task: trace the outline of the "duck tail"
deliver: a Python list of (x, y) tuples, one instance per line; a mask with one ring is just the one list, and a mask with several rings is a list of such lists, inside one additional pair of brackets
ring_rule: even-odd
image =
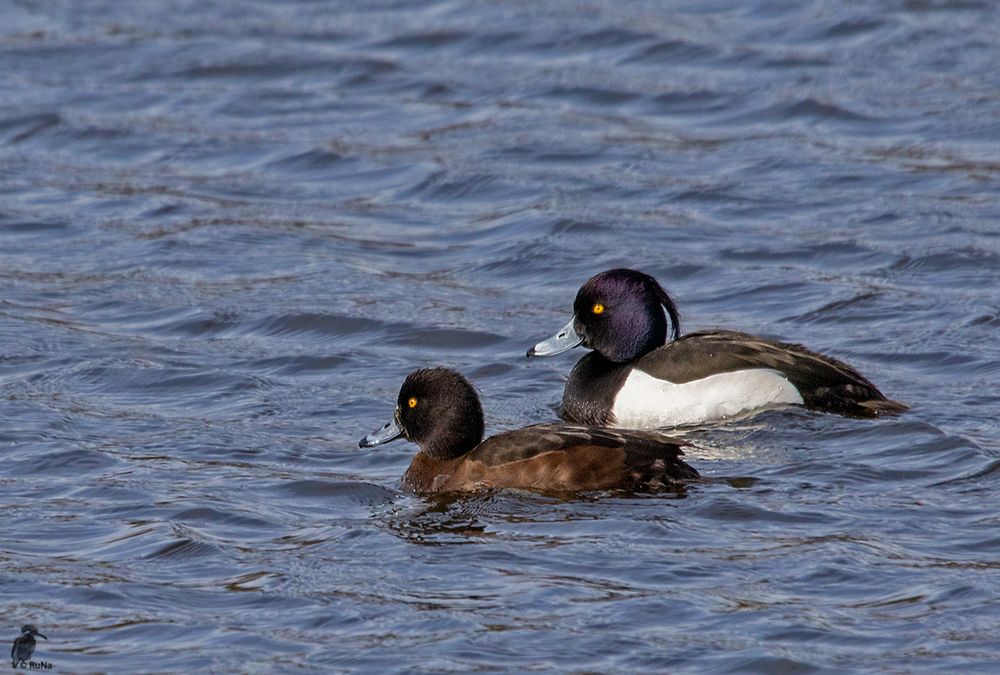
[(906, 404), (888, 399), (882, 399), (880, 400), (871, 400), (859, 402), (858, 405), (866, 416), (876, 417), (899, 414), (908, 410), (910, 408)]

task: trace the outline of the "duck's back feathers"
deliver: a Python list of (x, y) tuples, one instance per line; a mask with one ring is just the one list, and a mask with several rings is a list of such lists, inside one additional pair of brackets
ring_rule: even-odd
[(539, 424), (493, 436), (462, 457), (442, 462), (419, 452), (404, 478), (404, 486), (417, 492), (462, 491), (493, 487), (500, 487), (551, 492), (572, 492), (586, 490), (657, 488), (676, 480), (697, 478), (699, 473), (680, 459), (685, 442), (655, 433), (619, 431), (563, 424)]
[(679, 384), (695, 381), (717, 374), (756, 369), (766, 369), (778, 372), (798, 390), (806, 407), (823, 411), (863, 417), (872, 417), (889, 412), (899, 412), (906, 409), (905, 405), (889, 400), (869, 381), (850, 365), (836, 359), (813, 352), (800, 345), (765, 339), (739, 332), (718, 330), (691, 333), (643, 356), (633, 364), (635, 368), (655, 378)]

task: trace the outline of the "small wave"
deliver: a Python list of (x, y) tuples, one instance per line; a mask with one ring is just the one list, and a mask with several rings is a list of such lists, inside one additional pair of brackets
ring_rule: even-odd
[(208, 543), (185, 538), (181, 538), (163, 545), (155, 551), (145, 556), (147, 559), (168, 558), (174, 558), (186, 560), (194, 558), (213, 557), (219, 555), (220, 552), (218, 547)]
[(333, 314), (307, 313), (298, 313), (271, 317), (241, 326), (236, 334), (276, 337), (310, 336), (328, 340), (333, 340), (351, 336), (370, 334), (384, 327), (382, 322), (362, 317)]
[(283, 172), (298, 173), (323, 172), (335, 167), (342, 167), (345, 163), (354, 164), (355, 160), (349, 159), (338, 153), (322, 149), (312, 149), (303, 152), (299, 152), (292, 155), (279, 158), (268, 163), (265, 167)]
[(659, 41), (651, 45), (645, 46), (635, 54), (622, 59), (621, 64), (635, 64), (665, 66), (675, 66), (710, 61), (721, 57), (722, 53), (715, 47), (683, 40), (671, 39)]
[(104, 474), (112, 467), (121, 463), (112, 456), (94, 449), (80, 448), (74, 448), (35, 455), (16, 462), (8, 462), (6, 467), (11, 476), (44, 475), (54, 478), (62, 476), (82, 476), (92, 474)]
[(271, 487), (272, 491), (296, 498), (319, 499), (336, 501), (341, 500), (352, 502), (358, 504), (373, 504), (382, 503), (393, 500), (399, 496), (397, 492), (374, 484), (354, 481), (330, 481), (307, 479), (284, 483)]
[(875, 117), (855, 112), (839, 104), (824, 101), (811, 97), (794, 100), (777, 103), (748, 112), (741, 112), (726, 118), (726, 123), (768, 123), (801, 120), (817, 122), (841, 122), (850, 123), (873, 122), (877, 121)]
[(63, 119), (58, 113), (42, 113), (29, 115), (0, 119), (0, 137), (6, 145), (15, 145), (30, 140), (31, 138), (63, 123)]
[(430, 348), (436, 351), (449, 351), (455, 349), (476, 349), (499, 344), (508, 339), (506, 336), (474, 330), (439, 328), (426, 326), (402, 325), (389, 325), (382, 340), (386, 344), (414, 347)]
[(635, 100), (640, 96), (635, 93), (616, 89), (576, 86), (578, 87), (556, 87), (540, 94), (545, 97), (578, 103), (588, 106), (619, 106)]
[(375, 44), (374, 48), (412, 50), (431, 49), (438, 49), (460, 43), (469, 38), (470, 34), (465, 32), (440, 30), (441, 31), (428, 31), (403, 34)]

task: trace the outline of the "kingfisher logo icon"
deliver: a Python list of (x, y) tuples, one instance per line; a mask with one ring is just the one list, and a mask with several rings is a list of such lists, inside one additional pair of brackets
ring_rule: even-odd
[(44, 661), (33, 661), (32, 657), (36, 647), (36, 636), (48, 640), (46, 636), (40, 633), (34, 625), (28, 624), (21, 627), (21, 635), (14, 640), (11, 651), (12, 669), (23, 668), (31, 670), (52, 670), (52, 664)]

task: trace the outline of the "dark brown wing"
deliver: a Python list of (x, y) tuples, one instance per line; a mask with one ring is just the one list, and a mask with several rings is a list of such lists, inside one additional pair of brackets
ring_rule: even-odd
[(685, 383), (715, 374), (754, 368), (765, 368), (781, 372), (800, 392), (807, 407), (832, 412), (869, 417), (885, 412), (897, 412), (907, 409), (904, 405), (888, 400), (874, 385), (851, 366), (834, 358), (812, 352), (801, 345), (781, 342), (732, 331), (704, 331), (689, 334), (645, 355), (635, 363), (634, 367), (654, 377), (677, 383)]
[(666, 483), (676, 480), (698, 478), (698, 472), (680, 459), (686, 442), (653, 432), (622, 431), (564, 424), (540, 424), (496, 435), (486, 440), (462, 459), (444, 489), (470, 489), (469, 485), (518, 488), (548, 491), (569, 491), (629, 488)]

